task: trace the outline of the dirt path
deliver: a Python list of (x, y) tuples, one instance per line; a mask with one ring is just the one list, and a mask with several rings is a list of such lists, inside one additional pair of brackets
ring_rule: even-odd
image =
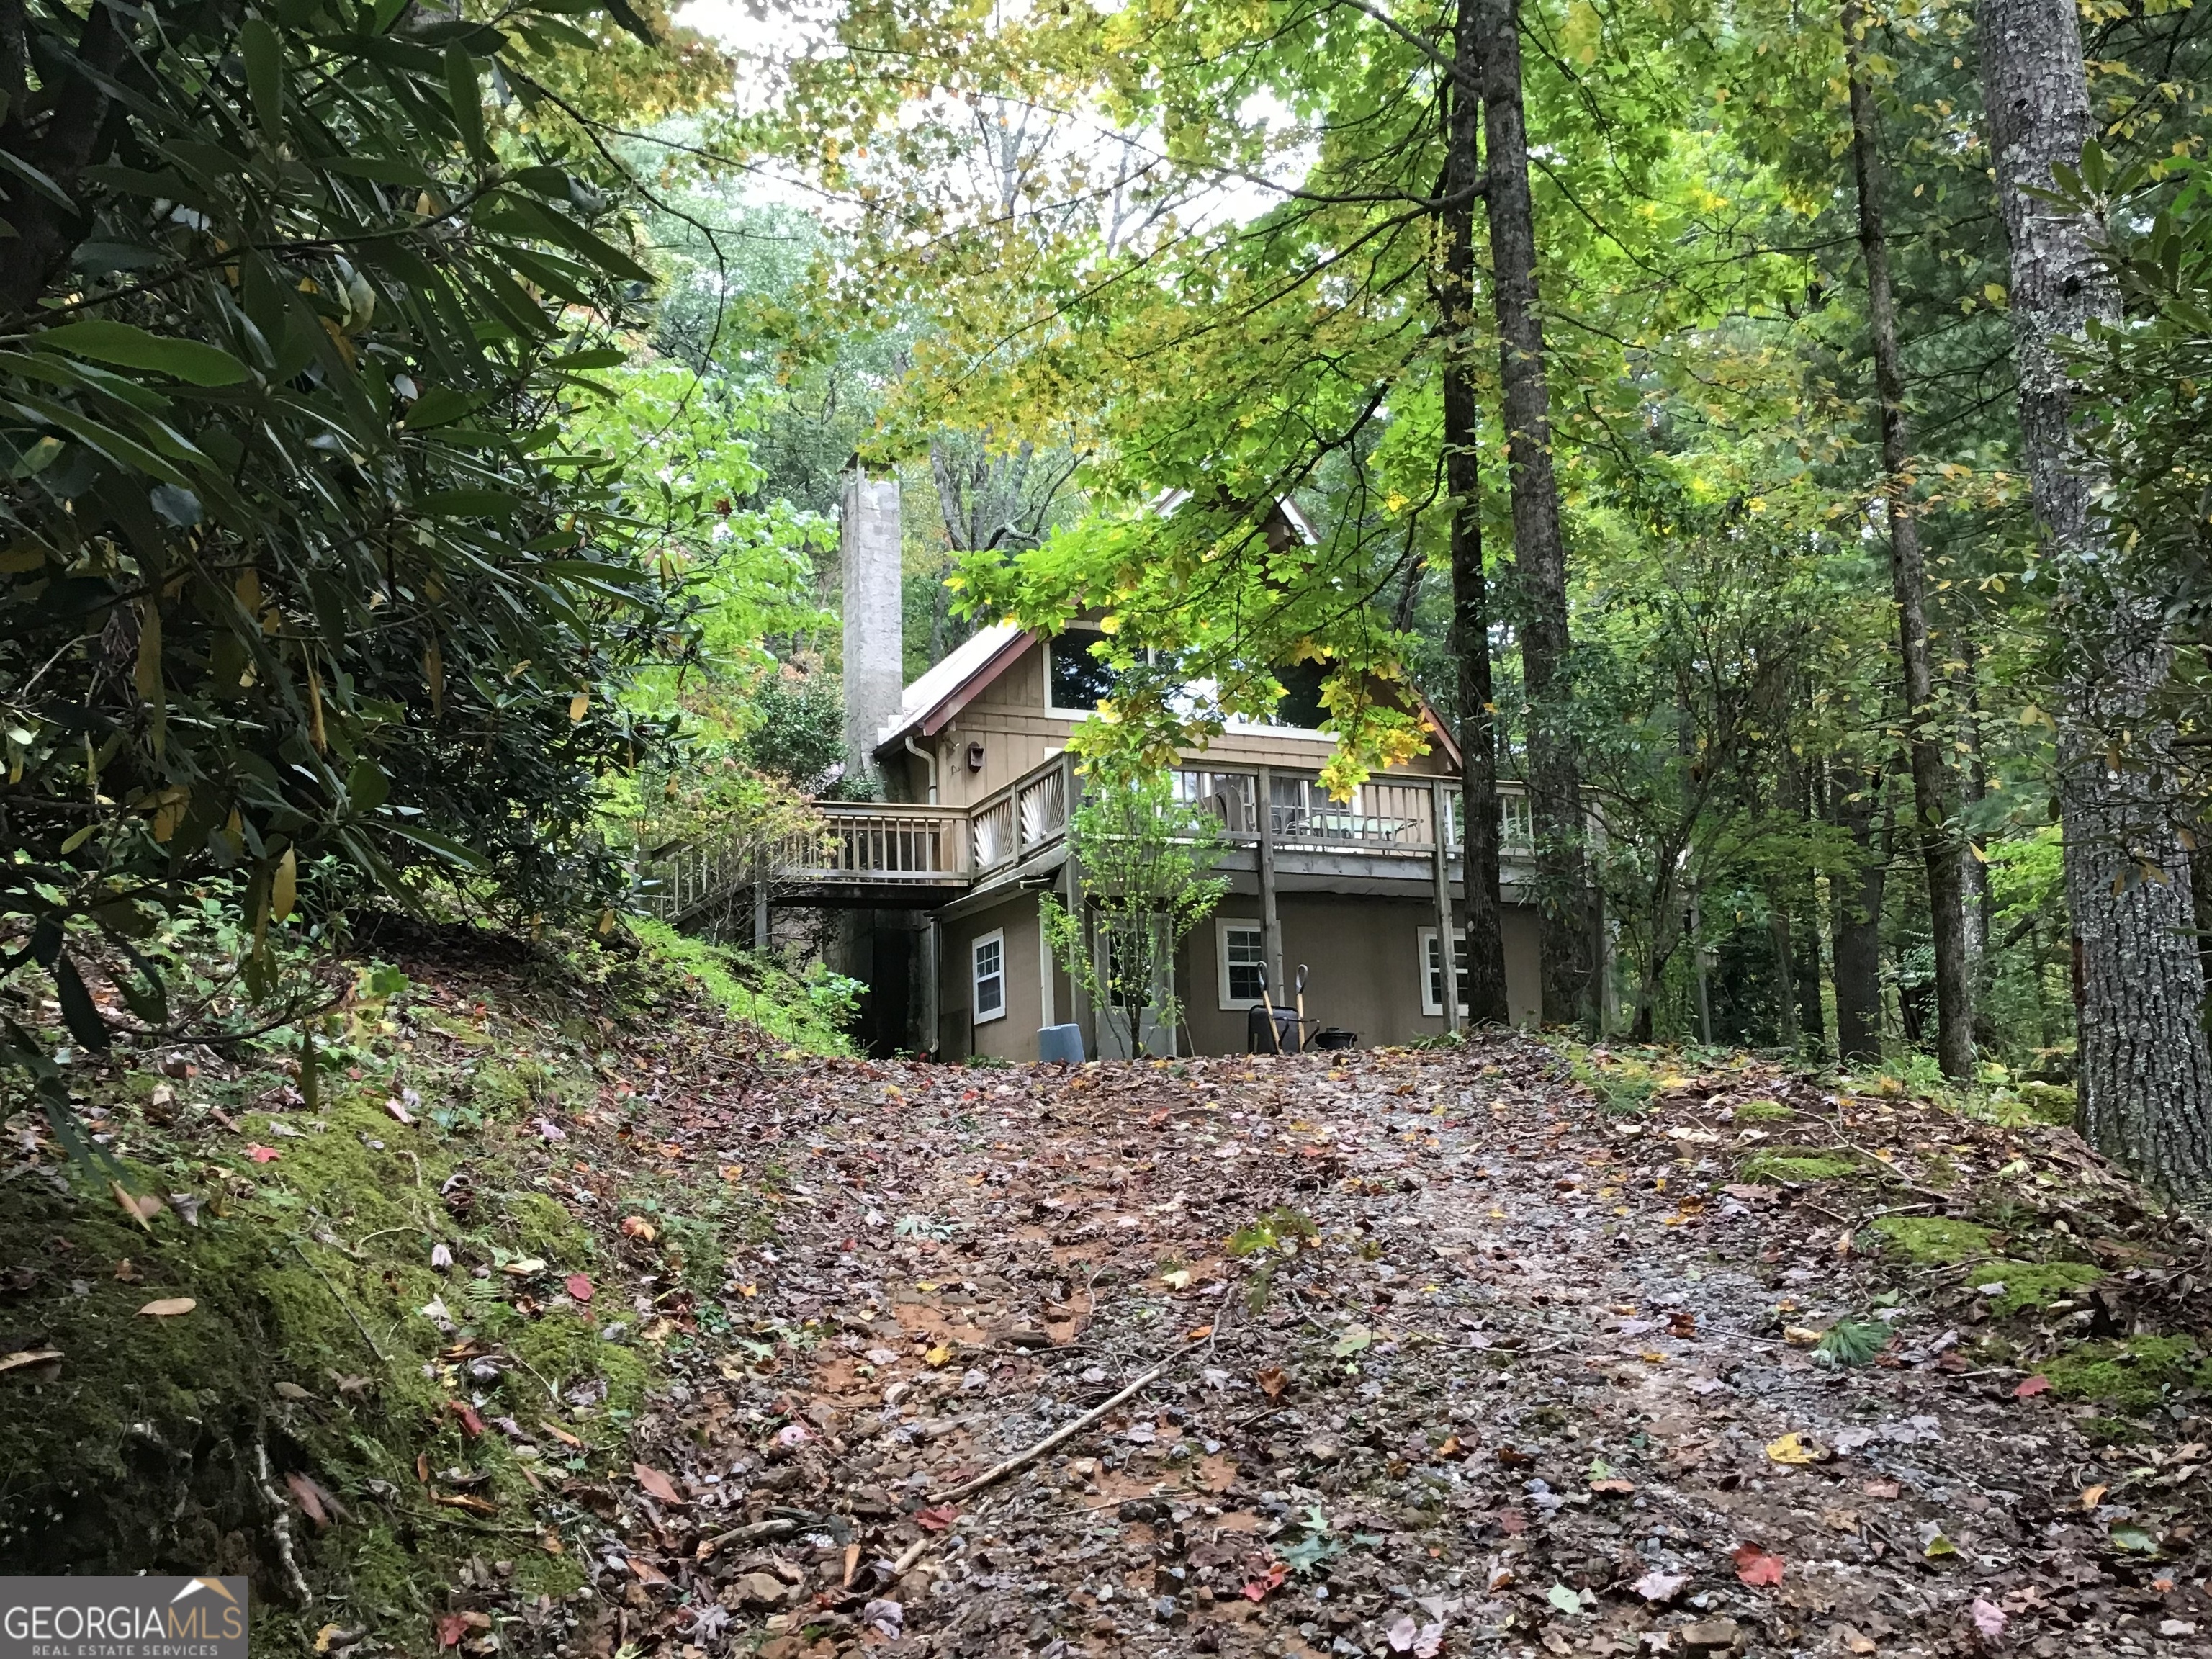
[[(2063, 1130), (1990, 1128), (1889, 1101), (1843, 1101), (1765, 1068), (1659, 1081), (1649, 1110), (1608, 1113), (1544, 1045), (1501, 1038), (1473, 1051), (1080, 1069), (839, 1066), (793, 1091), (756, 1151), (781, 1191), (775, 1235), (738, 1258), (726, 1300), (742, 1335), (664, 1402), (646, 1437), (662, 1449), (599, 1544), (600, 1651), (962, 1654), (1974, 1653), (2206, 1655), (2212, 1634), (2198, 1537), (2207, 1428), (2185, 1380), (2134, 1396), (2136, 1426), (2045, 1383), (2035, 1354), (2106, 1332), (2116, 1371), (2141, 1382), (2179, 1351), (2117, 1346), (2195, 1291), (2172, 1254), (2106, 1258), (2098, 1241), (2130, 1200)], [(1987, 1218), (2001, 1201), (1996, 1265), (1876, 1256), (1881, 1212)], [(955, 1503), (942, 1495), (1067, 1425), (1164, 1361), (1158, 1380), (1042, 1458)], [(2072, 1254), (2094, 1263), (2016, 1314), (1986, 1275)], [(1869, 1363), (1832, 1364), (1808, 1345), (1840, 1316), (1852, 1318)]]

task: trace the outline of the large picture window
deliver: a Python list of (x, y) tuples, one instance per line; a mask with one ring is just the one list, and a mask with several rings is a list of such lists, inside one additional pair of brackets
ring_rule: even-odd
[(1260, 922), (1224, 918), (1218, 922), (1219, 973), (1219, 1006), (1225, 1010), (1251, 1007), (1261, 1003), (1263, 966), (1265, 959), (1264, 934)]
[[(1438, 929), (1432, 927), (1419, 929), (1419, 953), (1424, 1014), (1441, 1017), (1444, 1011), (1444, 978), (1443, 960), (1438, 946)], [(1462, 1016), (1468, 1012), (1465, 994), (1467, 957), (1464, 929), (1453, 929), (1455, 965), (1461, 990), (1460, 1008)]]
[(1004, 1017), (1006, 1012), (1005, 948), (1002, 929), (978, 938), (972, 945), (973, 1022), (979, 1024)]

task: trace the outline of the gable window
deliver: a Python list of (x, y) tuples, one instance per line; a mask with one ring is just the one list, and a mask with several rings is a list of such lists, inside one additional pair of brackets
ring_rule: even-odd
[[(1444, 978), (1443, 961), (1438, 945), (1438, 929), (1432, 927), (1419, 929), (1419, 963), (1421, 977), (1423, 1012), (1425, 1015), (1441, 1017), (1444, 1011)], [(1467, 1011), (1465, 994), (1467, 961), (1465, 931), (1455, 927), (1453, 931), (1454, 961), (1460, 990), (1460, 1010), (1463, 1016)]]
[(976, 939), (972, 946), (973, 1022), (980, 1024), (1002, 1018), (1006, 1013), (1006, 983), (1003, 930), (999, 930)]
[(1224, 918), (1218, 922), (1219, 976), (1219, 1005), (1224, 1011), (1256, 1006), (1261, 1001), (1263, 966), (1265, 961), (1264, 934), (1260, 922)]
[(1102, 632), (1073, 629), (1048, 641), (1048, 706), (1062, 710), (1095, 710), (1102, 700), (1112, 696), (1115, 678), (1112, 670), (1091, 653), (1090, 647), (1105, 638)]
[(1318, 730), (1328, 717), (1322, 702), (1322, 687), (1327, 671), (1322, 663), (1309, 661), (1279, 668), (1275, 673), (1285, 691), (1267, 724), (1301, 730)]

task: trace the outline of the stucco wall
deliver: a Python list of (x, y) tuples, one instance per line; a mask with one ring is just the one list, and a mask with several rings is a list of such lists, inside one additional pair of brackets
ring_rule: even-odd
[[(1283, 896), (1279, 906), (1286, 969), (1309, 964), (1306, 1009), (1310, 1018), (1356, 1032), (1363, 1048), (1402, 1042), (1444, 1030), (1443, 1018), (1422, 1012), (1420, 930), (1435, 926), (1434, 910), (1424, 902), (1297, 894)], [(1027, 893), (945, 927), (939, 1034), (946, 1059), (980, 1054), (1017, 1060), (1036, 1058), (1037, 1030), (1044, 1021), (1042, 943), (1036, 894)], [(1176, 986), (1186, 1011), (1178, 1050), (1207, 1054), (1243, 1052), (1246, 1045), (1247, 1012), (1219, 1006), (1219, 919), (1259, 920), (1256, 899), (1233, 895), (1186, 942), (1177, 959)], [(1516, 1023), (1534, 1024), (1539, 1006), (1536, 917), (1525, 907), (1506, 906), (1503, 914), (1510, 1005)], [(1005, 933), (1006, 1015), (978, 1026), (973, 1023), (972, 945), (994, 930)], [(1075, 1018), (1068, 976), (1053, 965), (1054, 1022)], [(1086, 1052), (1096, 1053), (1095, 1032), (1086, 1032)]]
[[(940, 1046), (947, 1059), (977, 1054), (1015, 1060), (1035, 1060), (1043, 997), (1040, 953), (1041, 933), (1036, 895), (1012, 895), (1006, 902), (944, 926), (939, 1033)], [(1002, 1017), (976, 1025), (973, 1011), (972, 948), (977, 939), (1003, 930), (1006, 981), (1006, 1012)]]
[[(1362, 1047), (1398, 1043), (1445, 1030), (1443, 1016), (1424, 1014), (1420, 930), (1436, 927), (1435, 909), (1425, 902), (1296, 893), (1279, 900), (1285, 971), (1293, 977), (1301, 962), (1310, 966), (1305, 1004), (1309, 1018), (1357, 1032)], [(1212, 1054), (1239, 1052), (1245, 1048), (1248, 1014), (1243, 1009), (1220, 1007), (1219, 918), (1259, 921), (1257, 900), (1239, 895), (1224, 900), (1220, 911), (1190, 937), (1178, 975), (1178, 989), (1187, 1006), (1186, 1025), (1194, 1051)], [(1536, 918), (1532, 909), (1508, 905), (1503, 915), (1510, 1009), (1516, 1023), (1534, 1024), (1540, 1006)]]

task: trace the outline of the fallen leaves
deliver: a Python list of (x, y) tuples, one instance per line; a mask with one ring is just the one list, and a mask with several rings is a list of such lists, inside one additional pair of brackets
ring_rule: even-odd
[(198, 1304), (194, 1297), (179, 1297), (156, 1299), (142, 1305), (137, 1310), (140, 1316), (160, 1318), (176, 1317), (193, 1312)]
[(344, 1507), (333, 1494), (304, 1473), (295, 1471), (286, 1474), (286, 1485), (301, 1510), (319, 1531), (325, 1529), (336, 1520), (351, 1519)]
[(247, 1157), (255, 1164), (264, 1165), (279, 1159), (282, 1155), (277, 1150), (259, 1143), (250, 1143), (245, 1149)]
[(589, 1304), (595, 1294), (595, 1287), (591, 1279), (585, 1273), (578, 1273), (568, 1275), (564, 1282), (564, 1287), (571, 1299), (580, 1304)]
[(1387, 1632), (1387, 1640), (1392, 1652), (1412, 1654), (1415, 1659), (1432, 1659), (1441, 1652), (1447, 1628), (1442, 1620), (1419, 1626), (1411, 1615), (1401, 1615)]
[(1771, 1587), (1781, 1584), (1784, 1571), (1784, 1560), (1780, 1555), (1768, 1552), (1759, 1544), (1747, 1542), (1739, 1547), (1732, 1557), (1736, 1576), (1741, 1582), (1753, 1588)]
[(632, 1466), (632, 1474), (638, 1485), (650, 1496), (664, 1504), (682, 1506), (687, 1501), (678, 1491), (668, 1475), (652, 1467), (638, 1462)]
[(2021, 1399), (2031, 1398), (2046, 1392), (2051, 1386), (2048, 1377), (2039, 1374), (2027, 1377), (2013, 1391), (2013, 1397)]
[(118, 1204), (131, 1218), (143, 1230), (150, 1233), (150, 1219), (162, 1211), (164, 1205), (161, 1199), (154, 1194), (133, 1195), (118, 1181), (111, 1182), (111, 1190)]
[(1267, 1564), (1259, 1572), (1243, 1585), (1241, 1594), (1247, 1599), (1255, 1603), (1263, 1601), (1269, 1594), (1281, 1587), (1287, 1577), (1287, 1567), (1279, 1561)]
[(1633, 1592), (1649, 1604), (1658, 1606), (1669, 1602), (1683, 1590), (1688, 1582), (1686, 1576), (1668, 1574), (1655, 1568), (1637, 1579), (1631, 1586)]
[(948, 1504), (933, 1506), (918, 1511), (913, 1516), (915, 1524), (927, 1532), (936, 1533), (948, 1530), (957, 1518), (959, 1511), (956, 1506)]
[(1261, 1370), (1255, 1375), (1255, 1381), (1266, 1398), (1272, 1402), (1282, 1399), (1289, 1379), (1280, 1365), (1270, 1365)]
[(491, 1616), (480, 1611), (471, 1610), (442, 1615), (435, 1620), (434, 1628), (438, 1646), (442, 1649), (458, 1646), (471, 1631), (489, 1631), (492, 1626)]
[(1768, 1443), (1764, 1450), (1770, 1462), (1786, 1467), (1806, 1467), (1821, 1460), (1824, 1449), (1806, 1441), (1801, 1432), (1791, 1431)]
[(40, 1366), (56, 1365), (66, 1357), (63, 1351), (52, 1348), (32, 1348), (0, 1353), (0, 1374)]

